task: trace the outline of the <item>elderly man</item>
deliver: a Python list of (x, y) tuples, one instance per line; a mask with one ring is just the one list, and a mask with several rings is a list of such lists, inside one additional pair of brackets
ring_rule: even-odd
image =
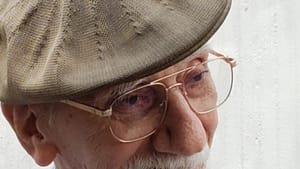
[(75, 0), (59, 1), (53, 0), (0, 0), (0, 93), (3, 113), (15, 132), (24, 149), (29, 153), (38, 165), (45, 166), (54, 161), (56, 169), (204, 169), (217, 124), (217, 108), (226, 101), (231, 90), (234, 60), (208, 48), (205, 44), (223, 22), (229, 10), (231, 1), (227, 0), (88, 0), (81, 1)]

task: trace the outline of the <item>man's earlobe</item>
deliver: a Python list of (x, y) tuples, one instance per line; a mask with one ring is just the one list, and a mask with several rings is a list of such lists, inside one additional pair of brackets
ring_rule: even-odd
[(32, 112), (28, 107), (28, 105), (16, 105), (2, 104), (3, 113), (6, 118), (14, 130), (20, 142), (26, 151), (32, 156), (36, 163), (42, 166), (49, 165), (55, 158), (57, 153), (58, 153), (57, 149), (55, 145), (49, 142), (49, 140), (45, 139), (41, 131), (38, 130), (40, 129), (38, 126), (36, 113)]
[(43, 138), (38, 136), (34, 136), (32, 139), (33, 144), (35, 148), (34, 147), (34, 152), (31, 154), (36, 163), (41, 166), (46, 166), (50, 164), (55, 159), (58, 152), (56, 146), (48, 142), (44, 139)]

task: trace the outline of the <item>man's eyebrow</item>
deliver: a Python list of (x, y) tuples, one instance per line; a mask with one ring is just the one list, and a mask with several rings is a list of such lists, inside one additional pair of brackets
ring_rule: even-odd
[(109, 97), (115, 98), (139, 86), (149, 83), (146, 79), (147, 78), (143, 78), (135, 81), (127, 82), (126, 82), (113, 87), (111, 92), (111, 96)]
[(95, 92), (73, 100), (84, 104), (97, 107), (103, 109), (111, 103), (114, 99), (128, 91), (144, 84), (150, 83), (145, 79), (147, 78), (143, 78), (141, 79), (129, 82), (125, 82), (121, 84), (109, 87), (110, 88), (102, 88)]

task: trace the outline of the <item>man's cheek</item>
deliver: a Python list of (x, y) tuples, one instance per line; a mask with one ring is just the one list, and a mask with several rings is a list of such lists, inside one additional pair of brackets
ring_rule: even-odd
[(128, 160), (133, 157), (136, 153), (136, 152), (140, 145), (138, 142), (125, 144), (119, 142), (114, 139), (102, 139), (104, 138), (108, 138), (107, 135), (100, 135), (104, 137), (101, 138), (97, 136), (98, 137), (93, 137), (90, 143), (88, 144), (94, 145), (89, 148), (89, 149), (87, 153), (88, 156), (90, 156), (89, 161), (94, 161), (94, 165), (99, 165), (96, 163), (102, 163), (102, 165), (108, 167), (106, 168), (115, 169), (120, 168), (127, 165)]

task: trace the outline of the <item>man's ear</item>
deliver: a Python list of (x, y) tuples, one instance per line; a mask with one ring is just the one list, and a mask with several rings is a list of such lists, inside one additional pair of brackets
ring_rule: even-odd
[(39, 131), (40, 127), (36, 125), (38, 125), (37, 121), (39, 117), (38, 117), (36, 113), (30, 109), (28, 105), (15, 105), (3, 103), (1, 105), (3, 113), (5, 117), (15, 132), (17, 137), (18, 137), (19, 141), (27, 152), (31, 155), (38, 165), (42, 166), (46, 166), (50, 164), (55, 158), (58, 151), (55, 145), (49, 142), (44, 136), (42, 131)]

